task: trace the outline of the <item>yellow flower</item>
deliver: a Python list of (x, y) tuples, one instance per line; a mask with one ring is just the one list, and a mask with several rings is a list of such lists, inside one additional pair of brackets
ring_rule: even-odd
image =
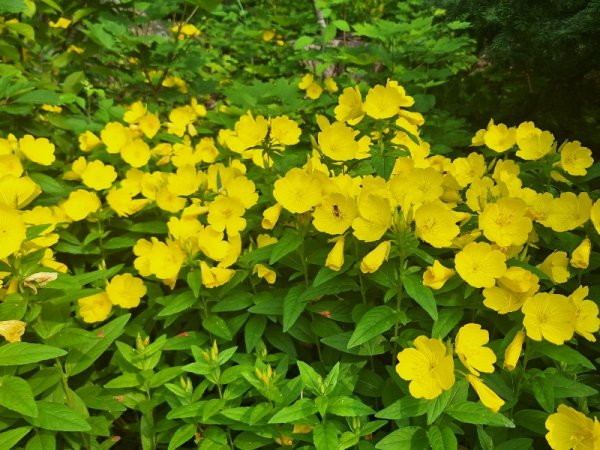
[(501, 198), (495, 203), (488, 203), (479, 217), (479, 226), (486, 238), (500, 246), (505, 247), (513, 245), (521, 245), (526, 242), (533, 227), (532, 219), (526, 216), (528, 207), (524, 201), (518, 198)]
[(85, 51), (85, 49), (77, 46), (75, 45), (69, 45), (66, 52), (71, 53), (83, 54)]
[(572, 192), (563, 192), (559, 198), (553, 200), (552, 205), (545, 223), (543, 224), (550, 227), (553, 231), (560, 232), (569, 231), (581, 226), (587, 222), (590, 218), (592, 205), (592, 201), (587, 192), (582, 192), (577, 195)]
[(129, 273), (123, 273), (115, 276), (111, 279), (106, 288), (106, 293), (111, 303), (120, 307), (129, 309), (137, 307), (140, 303), (141, 298), (146, 294), (147, 290), (142, 279), (133, 276)]
[(334, 246), (328, 254), (326, 259), (325, 266), (334, 271), (339, 271), (344, 263), (344, 246), (345, 240), (344, 236), (340, 236), (335, 242)]
[(513, 339), (506, 349), (504, 355), (504, 362), (503, 366), (509, 371), (514, 370), (519, 359), (521, 354), (524, 341), (525, 337), (525, 331), (519, 330), (515, 335)]
[[(165, 243), (158, 241), (154, 237), (150, 251), (147, 255), (149, 259), (149, 263), (148, 267), (151, 274), (164, 281), (169, 287), (173, 288), (175, 284), (179, 271), (185, 260), (185, 253), (177, 241), (169, 240)], [(144, 275), (140, 270), (140, 274)]]
[(396, 371), (402, 379), (410, 381), (409, 388), (410, 394), (416, 398), (435, 399), (445, 390), (449, 390), (455, 383), (454, 368), (454, 362), (451, 354), (447, 354), (447, 348), (441, 340), (419, 335), (414, 341), (415, 348), (405, 349), (397, 355), (398, 361)]
[(288, 146), (297, 144), (300, 140), (301, 130), (296, 122), (285, 115), (276, 117), (270, 119), (270, 138), (275, 145)]
[(362, 119), (364, 115), (361, 91), (356, 85), (354, 88), (350, 87), (345, 88), (340, 96), (339, 95), (338, 104), (334, 110), (336, 121), (341, 122), (347, 122), (354, 125)]
[(355, 141), (355, 136), (358, 132), (342, 122), (336, 122), (329, 124), (324, 120), (318, 125), (322, 125), (321, 130), (318, 134), (318, 143), (323, 154), (335, 161), (346, 161), (359, 158), (364, 150), (365, 144), (368, 151), (370, 139), (365, 136), (359, 141)]
[(316, 100), (320, 97), (323, 91), (322, 87), (317, 83), (313, 81), (306, 89), (306, 93), (307, 97), (311, 99)]
[(509, 128), (504, 124), (500, 124), (496, 125), (493, 120), (490, 120), (484, 138), (485, 145), (489, 148), (499, 153), (506, 151), (513, 147), (516, 142), (516, 129), (513, 127)]
[(566, 297), (559, 294), (539, 293), (526, 300), (521, 310), (524, 314), (523, 324), (526, 330), (527, 336), (536, 341), (546, 340), (557, 345), (561, 345), (566, 341), (571, 339), (575, 331), (576, 319), (576, 308), (572, 302)]
[(590, 211), (590, 218), (594, 227), (599, 234), (600, 234), (600, 200), (597, 200), (593, 205)]
[(137, 101), (127, 107), (127, 111), (124, 114), (123, 119), (126, 123), (131, 124), (137, 123), (140, 119), (146, 115), (147, 111), (146, 105), (141, 101)]
[(314, 76), (309, 73), (304, 76), (298, 86), (301, 90), (306, 90), (307, 97), (314, 100), (318, 99), (321, 95), (323, 91), (322, 87), (314, 80)]
[(438, 260), (434, 260), (433, 265), (428, 267), (423, 275), (423, 285), (431, 288), (436, 290), (442, 288), (446, 281), (450, 278), (456, 273), (455, 270), (447, 268), (441, 264)]
[(198, 239), (198, 247), (207, 257), (216, 261), (221, 261), (226, 258), (230, 250), (231, 245), (223, 239), (224, 237), (224, 233), (216, 230), (215, 228), (209, 225), (200, 229), (197, 235)]
[(590, 239), (586, 237), (573, 252), (570, 261), (571, 266), (577, 268), (584, 269), (588, 268), (589, 264), (590, 257), (591, 251), (591, 243)]
[(19, 151), (29, 160), (35, 163), (45, 166), (51, 165), (55, 160), (55, 148), (54, 144), (50, 143), (48, 139), (44, 138), (35, 138), (30, 135), (25, 135), (23, 138), (19, 139)]
[(101, 160), (96, 160), (87, 164), (85, 170), (82, 172), (81, 177), (82, 181), (86, 186), (98, 191), (111, 188), (112, 183), (117, 179), (117, 173), (112, 165), (105, 165)]
[(263, 218), (261, 222), (262, 228), (269, 230), (273, 229), (277, 222), (279, 218), (282, 208), (281, 204), (277, 204), (265, 209), (263, 212)]
[(150, 146), (144, 141), (140, 139), (135, 139), (124, 144), (120, 151), (122, 159), (131, 166), (135, 168), (141, 167), (147, 164), (151, 156)]
[(325, 197), (320, 204), (316, 206), (313, 212), (313, 224), (316, 229), (324, 233), (335, 235), (343, 234), (351, 225), (357, 214), (357, 205), (354, 199), (339, 193), (332, 193)]
[(276, 280), (276, 273), (269, 267), (263, 264), (257, 264), (254, 268), (253, 273), (258, 275), (259, 278), (264, 279), (270, 284), (274, 284)]
[(377, 247), (367, 254), (362, 260), (360, 265), (360, 269), (362, 273), (373, 273), (378, 270), (383, 263), (388, 258), (391, 248), (391, 241), (385, 241), (380, 243)]
[(461, 188), (462, 187), (466, 187), (474, 181), (482, 178), (486, 171), (486, 164), (483, 155), (473, 152), (466, 157), (461, 157), (454, 159), (451, 166), (449, 167), (449, 171)]
[[(551, 152), (554, 141), (554, 137), (552, 133), (535, 128), (521, 136), (517, 130), (517, 142), (519, 149), (516, 153), (517, 156), (525, 160), (537, 160), (542, 158)], [(519, 125), (518, 131), (521, 127)]]
[(600, 443), (600, 430), (597, 424), (597, 419), (593, 419), (587, 417), (582, 413), (564, 404), (560, 404), (557, 409), (557, 412), (549, 415), (545, 422), (545, 428), (549, 431), (546, 435), (546, 439), (550, 447), (554, 450), (597, 450)]
[(254, 182), (248, 179), (244, 176), (240, 176), (233, 178), (224, 183), (224, 187), (228, 197), (235, 199), (242, 203), (245, 209), (249, 209), (257, 203), (258, 199), (258, 195), (256, 191)]
[(285, 176), (274, 182), (273, 195), (279, 204), (292, 213), (302, 213), (310, 210), (321, 201), (321, 195), (322, 195), (320, 182), (312, 176), (307, 174), (303, 169), (297, 168), (293, 168), (287, 172)]
[(600, 328), (599, 310), (598, 306), (594, 301), (585, 299), (589, 293), (589, 287), (579, 286), (569, 297), (576, 309), (576, 317), (575, 332), (591, 342), (595, 342), (597, 338), (592, 334), (597, 332)]
[(267, 234), (259, 234), (256, 238), (256, 242), (257, 248), (261, 248), (275, 243), (279, 241), (276, 237), (271, 236)]
[(16, 177), (20, 177), (23, 173), (23, 167), (20, 158), (16, 155), (10, 154), (8, 155), (0, 155), (0, 172), (4, 175), (12, 175)]
[(125, 144), (132, 139), (130, 130), (118, 122), (108, 122), (101, 132), (101, 141), (105, 144), (107, 152), (113, 154), (119, 153)]
[(561, 146), (560, 150), (561, 160), (560, 162), (562, 167), (569, 175), (578, 176), (583, 176), (587, 174), (587, 169), (593, 165), (592, 151), (588, 147), (583, 147), (579, 141), (574, 141), (572, 142), (567, 142)]
[(567, 252), (559, 251), (551, 254), (540, 264), (537, 267), (551, 279), (556, 284), (560, 284), (565, 282), (571, 277), (567, 267), (568, 265), (568, 261)]
[(202, 33), (193, 24), (187, 23), (179, 23), (181, 24), (176, 24), (172, 26), (171, 31), (172, 33), (176, 34), (178, 40), (182, 40), (186, 38), (193, 37), (200, 35)]
[(371, 242), (379, 240), (385, 233), (390, 226), (392, 221), (391, 208), (389, 200), (367, 190), (363, 190), (358, 198), (358, 210), (359, 216), (354, 219), (352, 226), (356, 238), (365, 242)]
[(330, 77), (326, 77), (323, 82), (324, 85), (326, 90), (331, 93), (334, 93), (338, 91), (338, 87), (337, 84), (334, 79)]
[(160, 128), (160, 121), (157, 115), (150, 113), (148, 113), (140, 119), (138, 123), (139, 127), (147, 138), (152, 139), (156, 134)]
[(209, 267), (206, 262), (202, 261), (200, 262), (201, 274), (201, 278), (203, 286), (207, 288), (214, 288), (222, 285), (226, 283), (232, 279), (235, 274), (235, 270), (221, 267)]
[(95, 192), (80, 189), (70, 193), (68, 198), (61, 203), (60, 206), (67, 216), (74, 221), (79, 221), (85, 219), (91, 214), (99, 210), (101, 206), (100, 200)]
[(469, 323), (462, 326), (457, 333), (455, 340), (455, 351), (463, 364), (472, 374), (479, 376), (479, 372), (492, 373), (494, 369), (493, 365), (496, 361), (496, 356), (492, 350), (484, 345), (489, 342), (489, 335), (488, 331), (481, 328), (481, 324)]
[(84, 133), (80, 134), (78, 139), (79, 145), (80, 150), (84, 152), (89, 152), (100, 145), (103, 142), (95, 134), (89, 131), (85, 131)]
[(236, 235), (246, 227), (246, 221), (243, 217), (245, 210), (244, 206), (239, 200), (225, 196), (219, 196), (209, 204), (207, 220), (212, 227), (218, 231), (227, 231), (228, 235)]
[(396, 200), (403, 210), (408, 211), (412, 206), (415, 210), (425, 203), (433, 202), (441, 198), (444, 193), (444, 178), (442, 174), (430, 167), (426, 168), (416, 168), (412, 169), (407, 173), (392, 176), (389, 183), (391, 192)]
[(536, 293), (539, 289), (539, 278), (532, 273), (524, 269), (517, 267), (512, 267), (506, 270), (504, 275), (497, 280), (497, 285), (483, 290), (484, 302), (485, 306), (501, 314), (505, 314), (519, 310), (527, 299)]
[(460, 229), (456, 223), (462, 219), (462, 216), (451, 209), (439, 200), (427, 203), (418, 208), (414, 216), (417, 236), (422, 240), (437, 248), (451, 247), (453, 239), (459, 235)]
[(106, 196), (106, 200), (110, 208), (114, 210), (119, 217), (127, 217), (140, 211), (149, 201), (146, 199), (133, 199), (132, 196), (128, 190), (124, 188), (120, 188), (118, 189), (111, 189)]
[(64, 17), (60, 17), (56, 22), (54, 21), (49, 21), (49, 26), (52, 28), (60, 28), (65, 29), (69, 27), (72, 22), (71, 20)]
[(24, 333), (26, 323), (19, 320), (7, 320), (5, 321), (0, 321), (0, 335), (4, 337), (8, 343), (16, 342), (21, 342), (21, 337)]
[(262, 40), (267, 42), (270, 41), (275, 38), (276, 34), (274, 31), (270, 30), (264, 30), (262, 34)]
[(241, 154), (245, 151), (261, 144), (268, 134), (269, 127), (269, 123), (261, 114), (255, 118), (249, 111), (248, 113), (240, 117), (234, 126), (235, 132), (225, 136), (225, 144), (234, 152)]
[(470, 374), (466, 376), (468, 381), (473, 388), (476, 392), (482, 403), (489, 409), (496, 414), (505, 403), (504, 401), (479, 378)]
[(455, 268), (459, 275), (470, 285), (477, 288), (486, 287), (492, 287), (496, 279), (501, 277), (507, 271), (506, 262), (506, 257), (501, 251), (493, 249), (490, 244), (470, 242), (455, 256)]
[(400, 107), (405, 106), (410, 106), (415, 102), (412, 98), (405, 95), (405, 90), (401, 87), (388, 83), (388, 86), (377, 85), (369, 90), (365, 99), (364, 110), (367, 115), (375, 119), (383, 119), (390, 118), (396, 115), (400, 112)]
[(34, 182), (30, 177), (18, 177), (9, 174), (4, 176), (0, 175), (0, 203), (18, 209), (20, 209), (26, 206), (34, 200), (41, 192), (40, 186)]
[(104, 321), (108, 318), (112, 309), (112, 305), (106, 292), (101, 292), (96, 294), (78, 299), (79, 311), (81, 316), (86, 323), (92, 323)]

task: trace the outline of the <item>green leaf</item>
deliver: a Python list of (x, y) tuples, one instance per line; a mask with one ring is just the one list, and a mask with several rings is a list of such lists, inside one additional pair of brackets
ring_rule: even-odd
[(312, 37), (308, 36), (302, 36), (298, 38), (294, 44), (294, 49), (297, 50), (301, 50), (305, 48), (307, 46), (313, 43), (314, 39)]
[(416, 426), (405, 426), (389, 434), (376, 444), (375, 448), (379, 450), (397, 450), (401, 449), (412, 450), (419, 450), (428, 448), (428, 440), (424, 429)]
[(188, 424), (180, 427), (174, 432), (172, 436), (168, 446), (168, 450), (174, 450), (178, 448), (194, 437), (196, 430), (196, 426), (193, 424)]
[(240, 432), (234, 440), (234, 445), (236, 449), (245, 450), (253, 450), (268, 447), (273, 441), (273, 439), (260, 436), (254, 433), (248, 432)]
[(514, 423), (500, 413), (494, 413), (482, 404), (468, 401), (449, 406), (444, 412), (451, 417), (461, 422), (479, 425), (487, 425), (512, 428), (515, 427)]
[(229, 341), (233, 338), (232, 332), (224, 319), (216, 315), (213, 314), (206, 317), (202, 320), (202, 325), (206, 330), (215, 335)]
[(445, 391), (440, 395), (434, 399), (428, 402), (427, 415), (427, 424), (430, 425), (440, 416), (450, 402), (454, 396), (457, 388), (456, 383), (453, 388)]
[(168, 296), (169, 299), (165, 307), (164, 307), (158, 312), (157, 317), (166, 317), (172, 315), (177, 314), (188, 309), (193, 305), (198, 302), (197, 298), (190, 289), (182, 292), (172, 296)]
[(540, 435), (544, 435), (547, 431), (544, 424), (548, 416), (548, 414), (542, 411), (526, 409), (515, 412), (514, 419), (517, 425), (533, 432)]
[(314, 443), (316, 450), (338, 450), (338, 442), (337, 429), (334, 423), (328, 422), (316, 425), (313, 430), (313, 437)]
[(294, 230), (287, 230), (277, 243), (273, 244), (273, 248), (269, 262), (270, 265), (272, 265), (279, 260), (297, 249), (302, 243), (304, 239), (303, 236)]
[(336, 28), (340, 30), (345, 32), (349, 32), (350, 31), (350, 27), (348, 23), (344, 20), (334, 20), (332, 23), (334, 24)]
[(512, 439), (495, 445), (495, 450), (529, 450), (533, 448), (533, 439), (527, 438), (520, 438), (516, 439)]
[(366, 416), (375, 413), (375, 411), (359, 400), (350, 397), (342, 396), (330, 397), (327, 412), (338, 416), (347, 417), (353, 417)]
[(68, 353), (66, 351), (59, 348), (41, 344), (21, 342), (16, 342), (0, 346), (0, 366), (9, 366), (22, 365), (34, 363), (63, 356)]
[(541, 342), (529, 341), (528, 345), (531, 351), (530, 359), (546, 356), (558, 362), (573, 365), (577, 365), (594, 370), (595, 368), (594, 364), (588, 359), (580, 353), (567, 345), (556, 345), (548, 342), (542, 341)]
[(217, 8), (223, 1), (224, 0), (192, 0), (191, 3), (203, 9), (208, 12), (211, 12)]
[(61, 103), (59, 95), (55, 92), (47, 90), (35, 90), (26, 93), (14, 99), (14, 103), (33, 104), (44, 104), (57, 105)]
[(0, 405), (6, 408), (17, 412), (26, 416), (35, 417), (38, 415), (38, 410), (34, 399), (34, 395), (30, 385), (26, 381), (21, 378), (12, 376), (8, 376), (0, 378), (0, 389), (2, 393), (0, 396)]
[(29, 440), (24, 450), (56, 450), (56, 433), (51, 432), (46, 430), (37, 430), (35, 435)]
[(251, 316), (245, 325), (244, 332), (244, 337), (246, 348), (246, 350), (249, 354), (254, 349), (260, 340), (266, 328), (267, 320), (265, 316), (255, 315), (257, 316)]
[(402, 278), (403, 285), (408, 295), (418, 303), (430, 316), (434, 321), (438, 320), (438, 315), (436, 301), (430, 288), (422, 285), (422, 281), (416, 275), (412, 274), (410, 275), (403, 275)]
[(379, 336), (391, 328), (395, 323), (395, 312), (389, 307), (384, 305), (375, 307), (367, 311), (360, 319), (348, 343), (348, 350), (364, 343), (375, 337)]
[(397, 420), (420, 416), (427, 412), (430, 402), (422, 399), (418, 399), (408, 396), (396, 401), (387, 407), (375, 414), (375, 417), (383, 419)]
[(93, 340), (88, 340), (82, 345), (76, 346), (69, 351), (65, 365), (65, 371), (70, 376), (76, 375), (82, 372), (92, 365), (111, 345), (122, 333), (132, 314), (125, 314), (100, 327), (92, 332), (97, 338)]
[(283, 301), (283, 331), (286, 332), (294, 325), (306, 307), (307, 302), (300, 301), (300, 296), (306, 287), (300, 285), (296, 285), (289, 290)]
[(438, 318), (434, 323), (432, 330), (432, 338), (443, 339), (454, 329), (454, 327), (458, 324), (462, 318), (464, 314), (464, 309), (460, 308), (456, 308), (446, 307), (439, 313)]
[(455, 435), (453, 430), (448, 426), (441, 428), (435, 425), (429, 427), (429, 430), (427, 430), (427, 436), (429, 440), (429, 445), (431, 446), (431, 450), (456, 450), (458, 447), (458, 442)]
[(27, 6), (23, 0), (0, 0), (0, 14), (12, 14), (21, 13), (27, 11)]
[(427, 433), (430, 446), (432, 450), (457, 450), (458, 446), (457, 439), (452, 428), (446, 426), (440, 429), (437, 425), (433, 425), (428, 429)]
[(489, 435), (483, 428), (482, 426), (477, 426), (477, 434), (479, 442), (481, 446), (482, 450), (494, 450), (494, 444), (492, 439)]
[(10, 449), (14, 448), (21, 439), (28, 434), (32, 427), (26, 426), (16, 428), (0, 433), (0, 448), (5, 449)]
[(56, 431), (83, 432), (92, 430), (90, 426), (83, 417), (78, 414), (75, 410), (70, 408), (63, 404), (45, 401), (37, 401), (38, 411), (38, 417), (34, 419), (26, 419), (34, 426), (49, 430)]
[(534, 396), (538, 403), (546, 412), (550, 413), (554, 412), (554, 408), (555, 400), (553, 387), (548, 381), (545, 377), (540, 377), (532, 380), (532, 388)]
[(586, 397), (594, 395), (598, 393), (598, 391), (592, 387), (580, 382), (574, 380), (557, 373), (550, 373), (547, 370), (544, 374), (544, 378), (551, 387), (552, 387), (555, 398), (582, 397)]
[(272, 424), (275, 423), (291, 423), (306, 419), (317, 412), (317, 407), (313, 399), (301, 399), (289, 406), (284, 407), (276, 413), (271, 418), (268, 423)]
[(298, 361), (297, 364), (303, 384), (306, 388), (313, 392), (316, 396), (321, 394), (321, 388), (323, 381), (322, 377), (310, 366), (302, 361)]

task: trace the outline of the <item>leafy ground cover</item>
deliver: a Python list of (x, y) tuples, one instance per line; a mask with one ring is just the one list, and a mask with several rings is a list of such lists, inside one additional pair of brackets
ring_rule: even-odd
[(48, 1), (3, 1), (0, 85), (0, 321), (0, 449), (238, 449), (283, 448), (329, 450), (600, 448), (598, 377), (599, 284), (600, 202), (596, 188), (600, 167), (584, 142), (559, 140), (530, 121), (505, 124), (492, 120), (478, 132), (439, 103), (476, 60), (468, 23), (444, 20), (444, 11), (413, 2), (314, 2), (314, 12), (274, 2), (223, 3), (206, 1), (128, 2), (93, 4)]

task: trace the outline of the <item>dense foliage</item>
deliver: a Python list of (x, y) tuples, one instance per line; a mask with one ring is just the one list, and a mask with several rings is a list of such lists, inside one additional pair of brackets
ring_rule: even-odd
[[(600, 266), (600, 197), (595, 189), (600, 170), (585, 142), (561, 139), (530, 121), (489, 120), (475, 133), (447, 97), (454, 88), (466, 93), (475, 56), (475, 41), (466, 34), (470, 26), (420, 2), (316, 0), (311, 9), (276, 1), (230, 2), (191, 0), (103, 2), (4, 0), (0, 39), (0, 124), (0, 390), (0, 449), (238, 449), (283, 448), (333, 450), (459, 449), (600, 448), (597, 333), (600, 327), (597, 271)], [(474, 100), (462, 103), (463, 110), (479, 110)]]

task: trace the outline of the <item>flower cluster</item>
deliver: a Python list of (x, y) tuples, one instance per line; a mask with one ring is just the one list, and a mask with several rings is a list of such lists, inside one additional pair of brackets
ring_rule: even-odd
[[(509, 400), (488, 381), (499, 372), (509, 373), (526, 364), (522, 348), (544, 341), (556, 346), (575, 345), (582, 340), (594, 343), (600, 326), (599, 309), (582, 277), (598, 265), (590, 258), (600, 230), (600, 202), (585, 191), (573, 192), (568, 188), (587, 175), (593, 164), (591, 151), (576, 141), (558, 145), (552, 134), (527, 121), (514, 128), (492, 121), (472, 139), (473, 148), (453, 158), (435, 153), (425, 138), (423, 115), (409, 109), (416, 102), (393, 80), (365, 91), (358, 86), (344, 88), (331, 117), (315, 116), (316, 128), (286, 115), (268, 117), (247, 112), (211, 138), (206, 131), (207, 108), (194, 99), (162, 116), (140, 101), (127, 106), (121, 120), (110, 121), (95, 132), (88, 130), (79, 135), (79, 153), (65, 162), (55, 159), (55, 146), (45, 138), (9, 136), (0, 140), (0, 262), (11, 271), (0, 272), (1, 298), (33, 288), (31, 275), (38, 267), (23, 269), (22, 262), (38, 256), (39, 265), (63, 273), (68, 267), (54, 260), (53, 246), (82, 254), (84, 245), (98, 239), (97, 264), (100, 269), (108, 269), (102, 245), (111, 221), (130, 226), (142, 216), (157, 228), (127, 237), (123, 256), (131, 266), (81, 294), (75, 306), (85, 324), (105, 321), (120, 308), (135, 309), (152, 289), (169, 291), (186, 283), (199, 298), (249, 280), (248, 287), (276, 290), (280, 283), (304, 276), (306, 289), (310, 285), (308, 263), (319, 266), (319, 277), (331, 279), (342, 273), (357, 277), (363, 304), (367, 307), (365, 279), (389, 289), (375, 303), (398, 298), (396, 314), (401, 316), (401, 298), (409, 296), (436, 321), (437, 304), (426, 306), (425, 300), (461, 288), (454, 305), (463, 307), (469, 297), (471, 307), (481, 312), (441, 334), (419, 331), (407, 339), (398, 337), (399, 321), (392, 344), (397, 357), (398, 383), (408, 382), (407, 390), (413, 397), (432, 400), (461, 382), (471, 386), (483, 404), (497, 414)], [(563, 405), (547, 421), (547, 440), (553, 448), (567, 448), (565, 439), (597, 439), (597, 422)], [(60, 169), (66, 190), (38, 203), (44, 179), (33, 175), (40, 167)], [(24, 321), (0, 321), (0, 333), (10, 342), (19, 340), (25, 331)], [(310, 98), (319, 98), (323, 88), (308, 74), (300, 84)], [(501, 343), (488, 323), (497, 319), (509, 324), (511, 330)], [(258, 376), (265, 386), (275, 382), (270, 366)], [(71, 230), (95, 229), (81, 243)], [(318, 251), (306, 256), (304, 241), (318, 242)], [(178, 25), (174, 32), (193, 38), (195, 31)], [(548, 236), (564, 236), (563, 242), (550, 245)], [(299, 259), (291, 262), (283, 258), (297, 250)], [(334, 93), (338, 86), (325, 80), (326, 89)], [(405, 281), (419, 280), (418, 292)], [(280, 163), (288, 154), (296, 164)], [(561, 185), (560, 194), (544, 186)], [(567, 431), (560, 428), (566, 422), (573, 423)], [(317, 312), (331, 318), (329, 310)]]

